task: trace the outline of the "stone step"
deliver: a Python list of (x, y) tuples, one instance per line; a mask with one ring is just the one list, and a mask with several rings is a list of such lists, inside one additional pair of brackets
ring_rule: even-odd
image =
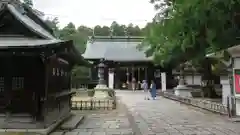
[(61, 126), (60, 127), (61, 130), (72, 130), (76, 128), (77, 128), (77, 127), (80, 123), (81, 122), (84, 120), (84, 116), (80, 115), (72, 115), (70, 118), (63, 122)]

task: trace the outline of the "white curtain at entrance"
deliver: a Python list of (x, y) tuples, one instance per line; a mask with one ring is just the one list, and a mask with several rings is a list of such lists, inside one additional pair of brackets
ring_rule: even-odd
[(109, 72), (108, 85), (110, 89), (114, 89), (114, 72)]

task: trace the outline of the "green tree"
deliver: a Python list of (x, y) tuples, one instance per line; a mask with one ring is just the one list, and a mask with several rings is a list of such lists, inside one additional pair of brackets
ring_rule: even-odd
[(97, 36), (109, 36), (110, 34), (110, 28), (106, 26), (100, 27), (102, 26), (98, 25), (94, 27), (94, 35)]
[(147, 36), (147, 41), (152, 43), (150, 54), (155, 56), (157, 62), (165, 62), (165, 64), (170, 63), (175, 60), (180, 62), (188, 60), (190, 58), (203, 58), (207, 52), (208, 48), (212, 48), (215, 51), (226, 48), (233, 45), (238, 43), (238, 38), (236, 38), (239, 33), (239, 21), (235, 18), (238, 17), (240, 2), (236, 0), (222, 1), (216, 1), (212, 0), (206, 1), (197, 0), (193, 1), (186, 1), (188, 0), (179, 1), (169, 0), (164, 3), (159, 3), (153, 0), (152, 2), (158, 6), (154, 7), (160, 8), (164, 8), (164, 12), (160, 11), (159, 15), (161, 19), (157, 20), (158, 22), (154, 23), (151, 28), (151, 32)]
[(85, 26), (79, 26), (77, 29), (77, 30), (79, 33), (83, 33), (86, 37), (88, 36), (92, 36), (93, 32), (93, 30), (92, 29)]
[(71, 21), (68, 25), (67, 23), (67, 27), (66, 25), (60, 32), (60, 38), (62, 39), (66, 39), (64, 40), (68, 39), (71, 40), (69, 39), (74, 40), (71, 38), (75, 33), (76, 35), (77, 31), (75, 26)]
[[(113, 35), (116, 36), (124, 36), (125, 34), (125, 29), (129, 29), (129, 32), (130, 36), (139, 36), (141, 32), (141, 29), (137, 26), (135, 26), (132, 24), (127, 27), (128, 26), (118, 24), (117, 22), (113, 22), (111, 26), (110, 27), (97, 25), (92, 29), (86, 26), (83, 26), (83, 25), (76, 28), (76, 26), (71, 22), (61, 29), (59, 29), (58, 24), (59, 23), (58, 18), (51, 19), (47, 18), (46, 22), (54, 31), (56, 36), (61, 39), (64, 40), (73, 40), (73, 42), (76, 48), (82, 53), (85, 51), (86, 46), (89, 36), (93, 36), (93, 32), (95, 36), (109, 36), (110, 34), (110, 28), (114, 29), (113, 30)], [(88, 76), (88, 72), (89, 72), (88, 68), (87, 68), (76, 66), (72, 72), (73, 72), (73, 77), (71, 77), (75, 80), (79, 80), (81, 78), (87, 78)]]
[(118, 24), (116, 21), (113, 21), (110, 27), (106, 26), (101, 27), (100, 25), (96, 25), (94, 28), (94, 35), (97, 36), (110, 36), (112, 33), (112, 36), (127, 36), (125, 35), (134, 36), (141, 36), (142, 34), (142, 30), (137, 26), (135, 26), (132, 24), (127, 25), (129, 26), (123, 25)]
[(31, 0), (23, 0), (23, 1), (27, 6), (32, 7), (33, 5), (33, 1)]
[[(84, 26), (81, 26), (76, 29), (75, 25), (71, 22), (68, 24), (62, 29), (60, 30), (59, 35), (60, 39), (67, 40), (72, 40), (75, 46), (81, 54), (82, 53), (84, 52), (86, 47), (86, 43), (88, 39), (88, 37), (91, 33), (92, 30), (91, 29)], [(73, 80), (77, 80), (81, 78), (88, 78), (88, 68), (85, 67), (75, 66), (73, 70), (72, 71), (73, 76), (72, 77)]]
[(150, 23), (147, 23), (145, 27), (141, 29), (142, 36), (143, 35), (148, 35), (146, 36), (150, 35), (151, 30), (153, 23), (149, 22)]
[(115, 21), (113, 21), (110, 27), (110, 28), (112, 31), (112, 35), (115, 36), (124, 36), (125, 34), (125, 30), (126, 26), (124, 25), (120, 25)]
[(127, 26), (126, 30), (127, 29), (129, 37), (130, 36), (141, 36), (142, 35), (141, 28), (140, 30), (139, 26), (135, 26), (131, 23)]
[(103, 36), (109, 36), (110, 34), (110, 28), (107, 26), (103, 26), (101, 30), (103, 32), (101, 32)]
[(210, 61), (209, 59), (205, 59), (205, 55), (210, 51), (218, 51), (237, 44), (239, 43), (238, 37), (239, 33), (239, 13), (240, 1), (236, 0), (220, 1), (210, 0), (206, 1), (202, 0), (196, 0), (192, 1), (184, 0), (180, 1), (170, 0), (165, 0), (164, 2), (160, 2), (157, 0), (150, 1), (155, 4), (155, 9), (161, 9), (158, 14), (153, 23), (150, 31), (147, 36), (146, 41), (146, 45), (150, 45), (150, 48), (147, 53), (154, 56), (155, 62), (160, 63), (164, 65), (168, 65), (175, 66), (183, 62), (190, 60), (196, 61), (204, 63), (205, 75), (208, 74), (207, 80), (211, 80), (210, 73), (211, 75)]

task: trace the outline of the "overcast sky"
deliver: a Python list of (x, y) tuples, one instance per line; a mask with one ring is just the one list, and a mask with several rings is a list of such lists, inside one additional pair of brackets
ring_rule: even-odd
[(58, 17), (60, 22), (60, 27), (64, 27), (67, 23), (72, 22), (77, 26), (84, 25), (92, 27), (98, 24), (103, 25), (110, 25), (112, 21), (116, 21), (121, 24), (127, 24), (131, 23), (139, 25), (140, 27), (144, 27), (147, 21), (151, 21), (155, 14), (154, 7), (149, 2), (149, 0), (33, 0), (34, 4), (34, 8), (44, 12), (47, 15), (51, 17)]

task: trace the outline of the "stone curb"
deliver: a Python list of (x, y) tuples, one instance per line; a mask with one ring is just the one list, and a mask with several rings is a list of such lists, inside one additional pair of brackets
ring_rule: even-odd
[(72, 115), (72, 116), (64, 121), (60, 126), (60, 130), (62, 130), (66, 131), (67, 130), (68, 131), (73, 130), (80, 124), (84, 121), (85, 117), (84, 115), (82, 116)]

